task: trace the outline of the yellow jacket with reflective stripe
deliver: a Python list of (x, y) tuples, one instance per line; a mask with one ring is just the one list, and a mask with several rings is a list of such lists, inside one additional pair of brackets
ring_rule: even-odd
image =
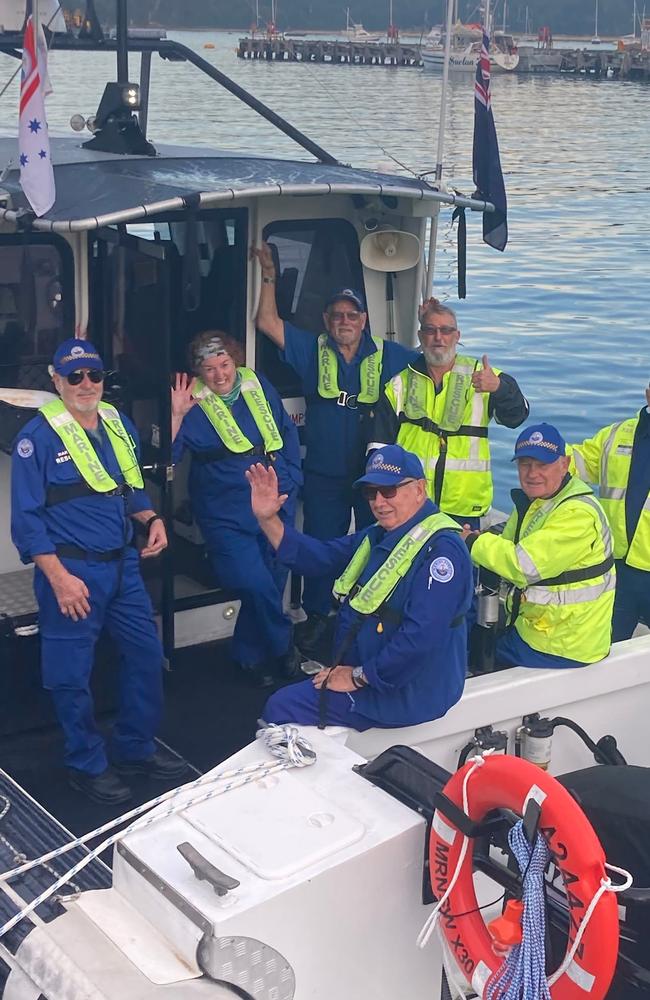
[(612, 530), (615, 558), (624, 560), (628, 565), (646, 571), (650, 571), (650, 496), (646, 499), (633, 537), (629, 546), (626, 522), (626, 494), (631, 468), (633, 443), (639, 420), (639, 416), (607, 426), (602, 429), (593, 437), (571, 447), (573, 463), (578, 474), (584, 479), (599, 486), (599, 496)]
[(517, 526), (521, 516), (515, 507), (501, 536), (485, 533), (477, 537), (470, 550), (473, 563), (495, 572), (524, 592), (515, 624), (520, 637), (535, 650), (587, 663), (602, 659), (608, 654), (611, 642), (611, 623), (615, 586), (614, 568), (579, 582), (550, 585), (543, 583), (569, 571), (596, 567), (612, 556), (611, 534), (604, 511), (588, 486), (576, 477), (572, 477), (553, 498), (533, 500), (524, 512), (517, 541)]
[[(436, 394), (434, 383), (428, 375), (410, 366), (387, 382), (385, 393), (400, 421), (397, 443), (417, 455), (422, 460), (429, 495), (444, 512), (454, 515), (469, 516), (482, 516), (490, 507), (493, 495), (490, 450), (487, 437), (489, 393), (476, 392), (471, 385), (471, 374), (482, 367), (479, 360), (458, 354), (452, 372), (445, 373), (441, 391)], [(460, 432), (446, 432), (439, 426), (445, 423), (445, 411), (449, 412), (448, 393), (451, 376), (466, 376)], [(429, 429), (412, 422), (424, 419), (431, 421), (434, 426)], [(462, 432), (466, 428), (480, 429), (481, 437)], [(443, 463), (435, 480), (439, 461)], [(497, 375), (501, 370), (493, 368)]]

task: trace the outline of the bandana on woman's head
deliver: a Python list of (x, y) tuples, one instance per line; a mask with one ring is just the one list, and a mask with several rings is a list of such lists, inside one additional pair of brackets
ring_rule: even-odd
[(206, 342), (199, 345), (194, 349), (192, 361), (195, 369), (200, 368), (200, 365), (209, 358), (221, 355), (229, 354), (221, 338), (215, 336)]

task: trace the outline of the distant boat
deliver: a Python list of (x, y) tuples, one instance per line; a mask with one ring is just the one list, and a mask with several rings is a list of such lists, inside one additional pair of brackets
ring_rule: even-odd
[[(457, 22), (453, 29), (449, 66), (452, 71), (474, 73), (480, 56), (482, 40), (482, 26), (475, 24), (464, 24)], [(491, 49), (490, 54), (491, 70), (494, 73), (515, 71), (519, 63), (519, 56), (513, 36), (496, 30), (491, 39)], [(421, 57), (424, 69), (438, 71), (444, 68), (444, 46), (442, 42), (438, 44), (424, 44), (421, 49)]]
[(601, 44), (601, 40), (598, 34), (598, 0), (595, 0), (595, 21), (594, 34), (591, 40), (591, 44), (597, 45)]
[(289, 30), (284, 32), (285, 37), (291, 37), (298, 38), (305, 37), (308, 35), (308, 31), (295, 30)]
[[(25, 20), (26, 5), (25, 0), (0, 0), (0, 32), (20, 32), (23, 28)], [(67, 26), (60, 6), (56, 0), (41, 0), (39, 8), (39, 17), (40, 23), (49, 28), (50, 31), (63, 33), (67, 32)]]
[(382, 34), (371, 34), (367, 32), (361, 23), (354, 22), (350, 20), (350, 8), (346, 8), (346, 26), (345, 35), (348, 40), (354, 42), (377, 42), (382, 38)]

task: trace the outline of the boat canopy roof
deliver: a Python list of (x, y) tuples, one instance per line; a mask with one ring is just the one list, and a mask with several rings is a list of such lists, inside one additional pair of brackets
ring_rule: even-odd
[[(34, 228), (41, 231), (75, 231), (90, 230), (106, 225), (131, 222), (167, 212), (209, 208), (243, 198), (273, 196), (342, 194), (404, 198), (463, 206), (476, 211), (493, 210), (489, 203), (438, 190), (421, 178), (393, 175), (338, 165), (258, 157), (245, 153), (222, 152), (203, 147), (158, 146), (158, 156), (121, 155), (84, 149), (79, 139), (52, 138), (51, 145), (56, 187), (56, 203), (47, 215), (33, 221)], [(3, 191), (11, 196), (11, 209), (0, 207), (0, 217), (15, 223), (30, 207), (20, 188), (16, 137), (0, 138), (0, 166), (14, 161), (0, 185), (0, 205)]]

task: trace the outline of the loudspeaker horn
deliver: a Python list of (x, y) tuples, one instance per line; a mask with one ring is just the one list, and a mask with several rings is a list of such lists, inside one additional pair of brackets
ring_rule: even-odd
[(372, 270), (384, 272), (397, 272), (409, 269), (416, 265), (420, 256), (420, 240), (414, 235), (408, 232), (392, 230), (381, 230), (371, 233), (362, 239), (360, 246), (360, 258), (363, 265)]

